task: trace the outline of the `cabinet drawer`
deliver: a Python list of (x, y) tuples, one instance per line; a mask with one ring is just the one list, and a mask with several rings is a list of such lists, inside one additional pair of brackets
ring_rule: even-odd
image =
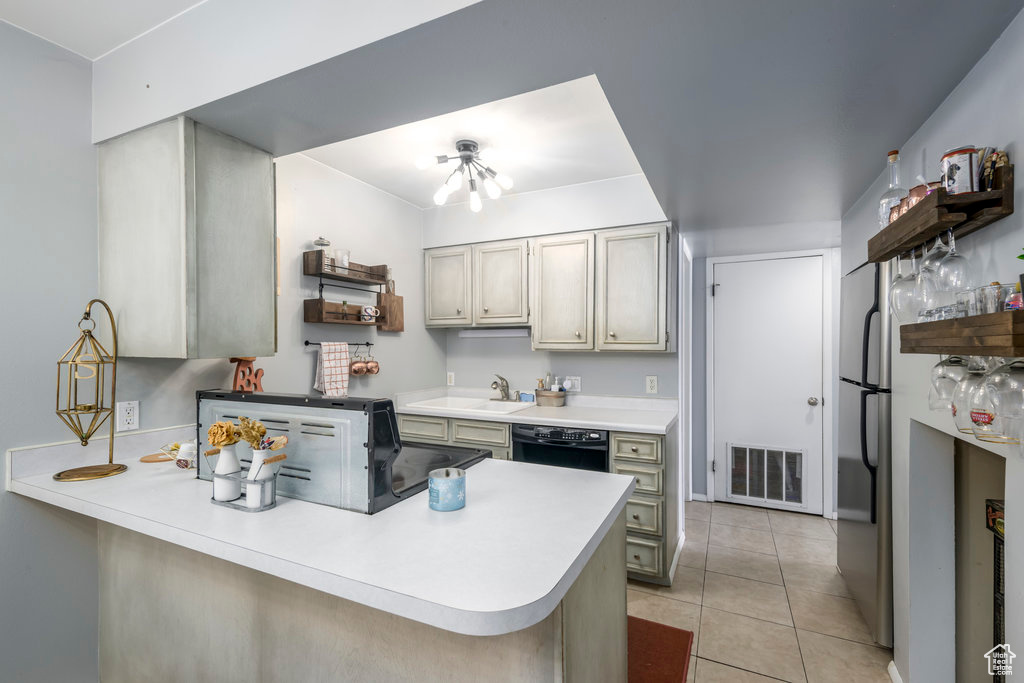
[(629, 571), (646, 574), (657, 575), (661, 574), (662, 556), (662, 546), (660, 542), (634, 537), (627, 534), (626, 543), (626, 566)]
[(627, 529), (654, 535), (662, 535), (662, 502), (658, 501), (636, 498), (631, 498), (626, 505), (626, 521)]
[(436, 441), (448, 441), (448, 419), (444, 418), (408, 415), (398, 415), (399, 431), (401, 438), (414, 441), (418, 438)]
[(496, 446), (509, 446), (510, 430), (508, 424), (475, 421), (457, 420), (452, 420), (452, 430), (453, 442), (489, 445)]
[(662, 438), (657, 436), (622, 434), (612, 434), (612, 454), (614, 458), (619, 458), (654, 463), (662, 463)]
[(656, 495), (663, 495), (663, 471), (661, 468), (627, 464), (615, 463), (614, 468), (615, 473), (628, 475), (634, 477), (636, 481), (635, 492)]

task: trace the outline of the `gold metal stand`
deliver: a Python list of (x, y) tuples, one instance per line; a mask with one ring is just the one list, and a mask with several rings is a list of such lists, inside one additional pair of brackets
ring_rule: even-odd
[[(114, 317), (109, 306), (102, 299), (93, 299), (87, 305), (79, 326), (81, 334), (78, 339), (58, 361), (58, 373), (56, 414), (76, 435), (84, 447), (105, 421), (110, 420), (110, 426), (108, 463), (81, 467), (67, 470), (55, 474), (53, 478), (58, 481), (83, 481), (112, 476), (128, 470), (126, 464), (114, 464), (114, 436), (115, 422), (113, 415), (116, 404), (117, 332)], [(91, 317), (91, 306), (96, 303), (101, 304), (109, 317), (113, 341), (111, 354), (92, 335), (96, 323)], [(110, 403), (106, 405), (105, 394), (106, 367), (110, 367)], [(79, 394), (88, 395), (89, 384), (93, 384), (93, 402), (80, 402)], [(92, 328), (81, 327), (86, 322), (92, 322)], [(62, 384), (62, 379), (66, 374), (67, 380)], [(65, 400), (62, 408), (62, 393)]]

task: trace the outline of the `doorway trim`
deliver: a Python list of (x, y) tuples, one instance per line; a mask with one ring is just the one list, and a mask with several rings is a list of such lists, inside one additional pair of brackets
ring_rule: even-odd
[(823, 301), (822, 330), (822, 398), (827, 414), (823, 420), (822, 445), (822, 516), (835, 519), (835, 466), (834, 425), (838, 416), (835, 395), (835, 373), (837, 332), (835, 328), (838, 318), (835, 314), (838, 304), (838, 284), (834, 275), (839, 272), (839, 248), (824, 248), (819, 249), (719, 257), (709, 257), (706, 262), (706, 278), (704, 291), (708, 301), (706, 308), (706, 454), (707, 500), (712, 503), (715, 499), (713, 462), (715, 453), (714, 350), (714, 310), (711, 291), (714, 282), (715, 264), (732, 263), (818, 256), (822, 257), (822, 297)]

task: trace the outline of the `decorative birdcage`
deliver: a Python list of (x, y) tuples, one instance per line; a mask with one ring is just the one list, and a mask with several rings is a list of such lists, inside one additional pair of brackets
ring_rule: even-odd
[[(113, 315), (108, 305), (99, 298), (89, 302), (79, 323), (80, 336), (58, 361), (57, 394), (56, 415), (73, 431), (84, 447), (104, 423), (109, 421), (110, 434), (108, 463), (62, 471), (53, 476), (57, 481), (80, 481), (110, 476), (125, 471), (128, 467), (113, 462), (114, 422), (113, 414), (116, 398), (117, 333)], [(91, 316), (91, 306), (96, 303), (102, 304), (110, 319), (112, 346), (109, 352), (94, 335), (96, 325)]]

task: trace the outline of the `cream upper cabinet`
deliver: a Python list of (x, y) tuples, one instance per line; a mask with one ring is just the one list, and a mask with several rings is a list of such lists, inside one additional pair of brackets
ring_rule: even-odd
[(532, 340), (534, 349), (586, 350), (593, 349), (595, 261), (595, 234), (588, 232), (537, 238), (534, 242), (532, 270), (533, 276)]
[(472, 246), (466, 246), (426, 250), (425, 255), (425, 326), (466, 326), (472, 324), (471, 296), (472, 286)]
[(526, 240), (477, 244), (473, 246), (473, 322), (477, 325), (522, 325), (528, 322), (529, 307), (528, 296), (528, 244)]
[(665, 350), (668, 345), (667, 335), (668, 257), (667, 226), (660, 225), (596, 232), (596, 347), (600, 350)]
[(181, 116), (98, 144), (99, 292), (111, 306), (118, 322), (119, 354), (128, 357), (207, 358), (274, 355), (276, 348), (276, 238), (274, 168), (271, 154)]

